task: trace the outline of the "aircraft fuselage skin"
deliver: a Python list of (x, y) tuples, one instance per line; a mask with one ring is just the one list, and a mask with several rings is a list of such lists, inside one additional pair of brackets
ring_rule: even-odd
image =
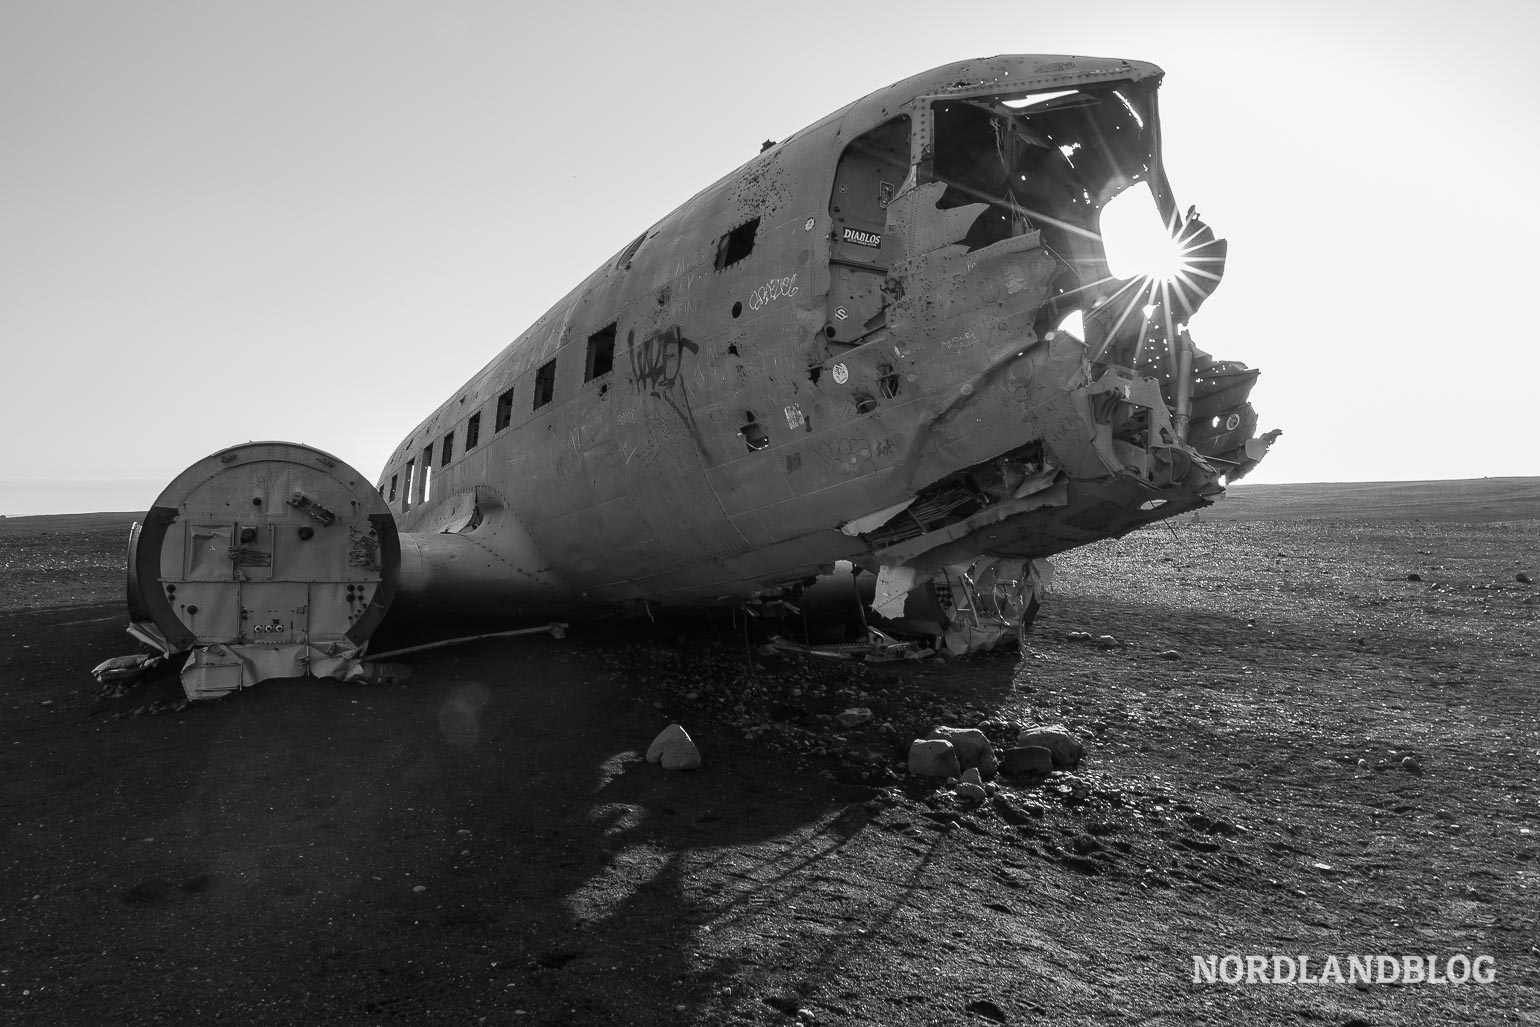
[[(1092, 357), (1095, 344), (1052, 329), (1062, 315), (1118, 293), (1098, 244), (1076, 233), (1120, 187), (1146, 180), (1169, 214), (1175, 209), (1160, 166), (1154, 97), (1161, 70), (1138, 62), (1055, 56), (1005, 56), (947, 66), (881, 89), (772, 146), (680, 207), (595, 271), (438, 408), (400, 444), (377, 482), (405, 534), (403, 578), (408, 596), (523, 614), (569, 604), (710, 603), (771, 594), (828, 570), (831, 563), (953, 565), (981, 555), (1044, 556), (1207, 503), (1226, 468), (1176, 441), (1161, 378)], [(997, 98), (1073, 90), (1094, 103), (1020, 120), (1085, 157), (1075, 202), (979, 241), (968, 236), (1005, 205), (969, 188), (969, 114), (984, 124)], [(841, 526), (917, 497), (970, 507), (972, 517), (898, 515), (905, 529), (849, 534)], [(981, 488), (965, 472), (1003, 460), (1045, 487), (1024, 497)], [(1240, 412), (1239, 444), (1251, 438), (1256, 423), (1243, 394), (1222, 413)], [(1142, 421), (1130, 442), (1108, 411)], [(455, 575), (428, 580), (458, 550)], [(1076, 173), (1066, 159), (1051, 171), (1063, 179)]]

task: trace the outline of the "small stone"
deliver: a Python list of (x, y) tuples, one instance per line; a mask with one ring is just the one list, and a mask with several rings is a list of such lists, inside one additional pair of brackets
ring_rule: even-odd
[(1050, 749), (1040, 746), (1019, 746), (1002, 751), (1000, 755), (1000, 769), (1002, 773), (1012, 776), (1031, 774), (1049, 774), (1053, 767), (1053, 755)]
[(1070, 640), (1081, 641), (1091, 641), (1094, 637), (1090, 632), (1080, 631), (1070, 631), (1067, 636)]
[(1023, 729), (1016, 739), (1016, 747), (1042, 747), (1050, 750), (1054, 767), (1067, 767), (1076, 765), (1084, 755), (1084, 745), (1062, 724), (1031, 726)]
[(1370, 762), (1365, 758), (1360, 758), (1357, 762), (1358, 769), (1366, 771), (1372, 769)]
[(982, 786), (963, 780), (954, 787), (954, 792), (960, 799), (976, 802), (981, 802), (988, 796)]
[(1018, 826), (1031, 823), (1035, 816), (1041, 816), (1043, 812), (1041, 807), (1029, 807), (1019, 804), (1006, 794), (998, 791), (993, 798), (993, 806), (1003, 820), (1010, 824)]
[(917, 739), (912, 742), (908, 756), (908, 770), (910, 774), (923, 777), (957, 778), (962, 773), (955, 748), (950, 741), (942, 739)]
[(1159, 658), (1170, 660), (1177, 660), (1181, 658), (1181, 654), (1176, 649), (1168, 649), (1157, 654)]
[(1096, 641), (1103, 646), (1109, 648), (1121, 645), (1116, 638), (1109, 634), (1105, 635), (1097, 636)]
[(417, 894), (424, 893), (427, 889), (425, 885), (420, 884), (413, 887), (413, 892)]
[(1514, 577), (1515, 581), (1522, 584), (1528, 584), (1532, 583), (1532, 579), (1530, 575), (1524, 572), (1517, 572)]
[(653, 740), (645, 756), (649, 763), (658, 763), (666, 770), (697, 770), (702, 764), (700, 752), (684, 728), (677, 724), (670, 724)]
[(835, 720), (842, 728), (854, 728), (870, 722), (873, 718), (873, 713), (868, 707), (851, 707), (836, 715)]
[(975, 728), (961, 728), (937, 726), (926, 737), (933, 739), (943, 739), (955, 746), (960, 768), (978, 768), (984, 778), (992, 777), (997, 771), (998, 765), (992, 744), (983, 732)]
[(1409, 772), (1416, 773), (1420, 773), (1422, 769), (1420, 763), (1411, 756), (1405, 756), (1401, 761), (1401, 767)]
[(1419, 582), (1423, 580), (1419, 573), (1412, 572), (1407, 574), (1405, 580), (1412, 582)]
[(982, 787), (983, 782), (977, 768), (971, 768), (964, 771), (960, 778), (961, 781)]

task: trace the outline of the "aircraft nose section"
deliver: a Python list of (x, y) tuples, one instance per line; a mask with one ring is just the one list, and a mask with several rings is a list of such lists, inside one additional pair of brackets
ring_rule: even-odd
[(132, 634), (168, 654), (194, 649), (182, 679), (189, 699), (213, 698), (268, 678), (311, 674), (341, 676), (358, 655), (390, 605), (399, 581), (400, 549), (395, 522), (381, 497), (357, 470), (319, 450), (293, 443), (263, 442), (231, 447), (196, 462), (170, 483), (131, 534), (128, 561), (128, 601)]

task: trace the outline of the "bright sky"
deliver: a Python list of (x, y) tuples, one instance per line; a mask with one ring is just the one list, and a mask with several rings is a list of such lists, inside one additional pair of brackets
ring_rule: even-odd
[(235, 442), (272, 438), (315, 444), (374, 476), (399, 438), (592, 269), (695, 192), (782, 137), (871, 90), (945, 62), (1004, 52), (1076, 53), (1153, 60), (1168, 72), (1161, 94), (1167, 165), (1180, 204), (1194, 203), (1231, 246), (1226, 280), (1192, 325), (1199, 347), (1264, 369), (1253, 398), (1265, 427), (1286, 432), (1251, 481), (1386, 480), (1540, 474), (1533, 326), (1522, 309), (1534, 292), (1540, 224), (1540, 119), (1533, 108), (1537, 7), (1530, 3), (1342, 0), (1119, 2), (631, 2), (518, 5), (505, 2), (4, 0), (0, 5), (0, 418), (0, 514), (144, 508), (190, 462)]

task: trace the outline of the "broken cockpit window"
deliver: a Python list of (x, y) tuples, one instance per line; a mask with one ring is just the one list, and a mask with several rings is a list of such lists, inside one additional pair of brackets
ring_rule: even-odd
[(947, 184), (937, 206), (943, 210), (983, 204), (961, 241), (972, 251), (1033, 232), (1058, 265), (1039, 334), (1053, 328), (1073, 311), (1089, 309), (1116, 289), (1100, 234), (1102, 213), (1113, 198), (1136, 183), (1148, 183), (1163, 206), (1171, 206), (1159, 157), (1154, 112), (1154, 85), (1117, 84), (1071, 90), (942, 100), (933, 103), (933, 145), (927, 161), (920, 167), (921, 179)]

